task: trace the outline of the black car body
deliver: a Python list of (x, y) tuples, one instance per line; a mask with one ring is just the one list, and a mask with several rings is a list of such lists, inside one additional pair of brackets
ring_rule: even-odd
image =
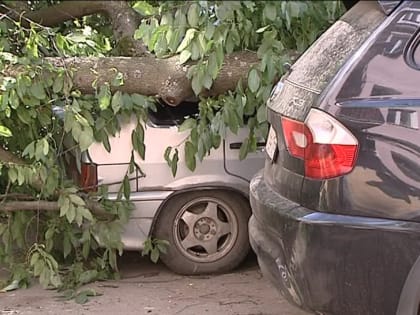
[(420, 138), (419, 123), (420, 99), (420, 2), (414, 1), (361, 1), (352, 8), (308, 49), (276, 86), (268, 103), (268, 113), (271, 129), (267, 145), (268, 156), (263, 170), (254, 177), (250, 186), (251, 203), (253, 214), (249, 223), (250, 240), (264, 274), (289, 301), (308, 311), (319, 314), (356, 315), (417, 314), (420, 300)]

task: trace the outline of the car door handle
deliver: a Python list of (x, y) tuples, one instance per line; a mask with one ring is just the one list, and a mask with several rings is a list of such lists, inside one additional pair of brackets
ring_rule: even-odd
[[(232, 150), (239, 150), (242, 144), (242, 142), (233, 142), (229, 144), (229, 148)], [(257, 145), (257, 151), (260, 151), (264, 149), (265, 147), (265, 142), (258, 142)]]

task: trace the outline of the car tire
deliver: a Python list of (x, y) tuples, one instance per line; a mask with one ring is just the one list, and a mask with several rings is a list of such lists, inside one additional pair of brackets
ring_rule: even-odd
[(166, 254), (162, 254), (161, 258), (167, 267), (178, 274), (191, 275), (228, 272), (238, 266), (248, 254), (250, 249), (248, 233), (248, 221), (251, 214), (251, 210), (248, 201), (240, 195), (231, 191), (204, 190), (199, 192), (190, 192), (177, 195), (168, 200), (160, 212), (156, 225), (154, 238), (166, 240), (170, 243)]

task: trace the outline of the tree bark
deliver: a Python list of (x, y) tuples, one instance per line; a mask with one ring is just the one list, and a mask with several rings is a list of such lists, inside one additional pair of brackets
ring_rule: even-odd
[[(49, 201), (42, 200), (38, 201), (12, 201), (0, 202), (0, 212), (6, 212), (27, 211), (59, 211), (60, 209), (57, 201)], [(85, 206), (93, 212), (91, 213), (97, 214), (103, 216), (110, 217), (113, 215), (108, 212), (97, 202), (87, 201)]]
[[(129, 5), (126, 1), (64, 1), (59, 4), (23, 14), (24, 21), (31, 20), (46, 26), (54, 26), (65, 21), (97, 13), (103, 13), (111, 17), (115, 39), (121, 43), (118, 50), (124, 56), (136, 56), (132, 58), (122, 57), (88, 58), (84, 57), (78, 57), (65, 59), (51, 58), (46, 59), (57, 66), (74, 69), (74, 87), (85, 93), (95, 93), (91, 83), (97, 80), (97, 86), (112, 81), (118, 71), (124, 75), (124, 85), (115, 89), (130, 93), (137, 93), (161, 98), (164, 102), (172, 106), (177, 106), (183, 101), (194, 96), (190, 82), (186, 76), (188, 69), (193, 63), (180, 65), (178, 56), (165, 59), (156, 59), (149, 53), (141, 41), (134, 40), (133, 36), (138, 26), (140, 17)], [(254, 52), (245, 51), (231, 54), (225, 58), (225, 62), (218, 77), (209, 91), (203, 91), (202, 95), (209, 96), (219, 95), (234, 89), (240, 79), (246, 77), (247, 73), (251, 66), (258, 63), (258, 58)], [(14, 19), (20, 19), (20, 15), (15, 12)]]
[(13, 154), (6, 150), (0, 146), (0, 161), (4, 163), (10, 163), (19, 164), (23, 165), (26, 164), (23, 160), (17, 157)]
[[(158, 59), (151, 57), (115, 57), (93, 58), (82, 57), (68, 58), (63, 59), (59, 58), (48, 58), (47, 60), (56, 66), (74, 70), (74, 74), (73, 81), (74, 87), (87, 94), (91, 94), (95, 92), (91, 84), (97, 79), (97, 86), (100, 86), (107, 82), (111, 82), (118, 72), (123, 73), (124, 85), (112, 89), (130, 93), (138, 93), (143, 95), (159, 97), (172, 106), (177, 106), (183, 101), (194, 96), (190, 82), (186, 76), (186, 74), (191, 64), (180, 65), (178, 56), (165, 59)], [(218, 77), (209, 91), (205, 91), (205, 94), (210, 96), (222, 94), (229, 90), (234, 90), (239, 80), (246, 77), (247, 73), (252, 66), (258, 63), (258, 59), (255, 53), (246, 51), (236, 53), (226, 56), (224, 64)]]

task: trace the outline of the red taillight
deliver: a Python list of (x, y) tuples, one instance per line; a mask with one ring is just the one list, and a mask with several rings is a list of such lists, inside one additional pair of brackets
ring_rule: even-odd
[(83, 163), (81, 164), (81, 168), (80, 187), (84, 189), (82, 190), (89, 191), (97, 191), (98, 182), (97, 171), (97, 165), (92, 163)]
[(348, 129), (329, 115), (317, 109), (311, 109), (305, 122), (296, 121), (288, 118), (282, 117), (282, 124), (286, 147), (291, 155), (304, 160), (305, 168), (305, 176), (316, 179), (325, 179), (343, 175), (349, 173), (353, 168), (356, 161), (358, 148), (358, 142)]

